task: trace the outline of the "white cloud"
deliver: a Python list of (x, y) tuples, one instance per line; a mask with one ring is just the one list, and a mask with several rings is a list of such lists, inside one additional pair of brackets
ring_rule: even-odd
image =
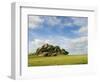
[(78, 30), (77, 31), (73, 31), (74, 33), (80, 36), (87, 36), (88, 34), (88, 27), (86, 26), (87, 27), (84, 26), (82, 27)]
[(72, 26), (74, 24), (71, 22), (66, 22), (65, 21), (64, 26)]
[(57, 37), (54, 37), (56, 38), (52, 37), (51, 37), (47, 39), (35, 39), (29, 43), (29, 52), (33, 52), (37, 50), (36, 49), (42, 46), (43, 44), (48, 43), (53, 45), (57, 45), (60, 46), (60, 47), (65, 49), (69, 51), (71, 55), (72, 54), (82, 54), (87, 53), (87, 37), (81, 37), (74, 39), (70, 39), (63, 37), (59, 37), (61, 36)]
[(74, 43), (79, 42), (77, 43), (86, 42), (87, 41), (87, 37), (85, 36), (81, 37), (80, 37), (73, 40)]
[(43, 22), (47, 22), (45, 23), (47, 24), (51, 27), (56, 25), (59, 24), (60, 26), (61, 22), (60, 24), (61, 20), (54, 16), (55, 17), (51, 16), (29, 16), (29, 28), (35, 29), (36, 28), (40, 28)]
[(60, 24), (60, 19), (58, 19), (58, 18), (54, 16), (53, 18), (53, 16), (51, 17), (52, 16), (48, 17), (45, 18), (48, 25), (53, 26), (58, 25), (56, 24)]
[(37, 48), (41, 46), (41, 40), (37, 39), (33, 39), (35, 40), (29, 42), (29, 52), (34, 52)]
[[(76, 25), (78, 25), (82, 27), (78, 30), (74, 32), (77, 33), (79, 35), (81, 35), (81, 37), (73, 38), (67, 38), (60, 36), (48, 36), (48, 38), (38, 38), (38, 39), (36, 38), (29, 42), (29, 52), (32, 52), (37, 51), (35, 50), (44, 44), (47, 43), (54, 45), (56, 45), (60, 46), (60, 47), (65, 49), (69, 51), (71, 55), (72, 54), (82, 54), (87, 53), (87, 44), (88, 46), (87, 41), (88, 41), (87, 36), (87, 30), (88, 32), (87, 23), (87, 19), (85, 18), (86, 19), (80, 18), (73, 18), (75, 26)], [(41, 28), (40, 27), (43, 22), (45, 22), (49, 25), (51, 25), (51, 27), (57, 25), (57, 24), (62, 25), (61, 22), (61, 20), (56, 17), (43, 17), (42, 15), (42, 19), (40, 16), (29, 16), (29, 27), (33, 29), (37, 28), (37, 27)], [(69, 26), (73, 24), (72, 22), (68, 23), (67, 21), (65, 24), (64, 22), (65, 26)]]
[(88, 18), (84, 17), (75, 17), (71, 18), (73, 19), (73, 24), (80, 26), (87, 26), (88, 24)]
[(32, 29), (36, 28), (45, 21), (39, 17), (41, 16), (29, 16), (29, 28), (33, 28)]
[(79, 29), (79, 33), (87, 33), (88, 31), (88, 27), (82, 27)]
[[(70, 48), (74, 50), (73, 51), (75, 51), (77, 54), (77, 52), (80, 53), (86, 54), (87, 52), (88, 41), (87, 37), (82, 37), (78, 38), (77, 37), (74, 41), (73, 39), (73, 46), (74, 44), (73, 48)], [(74, 53), (75, 52), (73, 52), (73, 53)]]
[(42, 46), (43, 44), (48, 43), (53, 43), (49, 40), (41, 39), (35, 39), (29, 42), (29, 52), (33, 52), (37, 50), (36, 49)]
[(29, 16), (29, 28), (34, 28), (32, 29), (39, 27), (40, 28), (43, 22), (45, 22), (52, 27), (53, 26), (57, 25), (58, 23), (59, 27), (61, 24), (61, 27), (66, 26), (72, 26), (73, 24), (76, 25), (83, 27), (86, 27), (88, 23), (88, 19), (85, 17), (72, 17), (73, 22), (70, 22), (66, 21), (65, 23), (61, 23), (61, 19), (60, 19), (55, 16)]

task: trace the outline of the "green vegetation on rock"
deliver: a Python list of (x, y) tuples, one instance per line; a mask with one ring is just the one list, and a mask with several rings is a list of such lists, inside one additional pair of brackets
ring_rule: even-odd
[(62, 49), (58, 46), (54, 46), (49, 44), (44, 44), (44, 45), (36, 50), (35, 55), (40, 56), (51, 56), (64, 55), (68, 55), (70, 53), (64, 49)]

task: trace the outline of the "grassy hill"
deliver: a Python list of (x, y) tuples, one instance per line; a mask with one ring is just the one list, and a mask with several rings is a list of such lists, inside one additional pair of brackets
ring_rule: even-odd
[(44, 66), (57, 65), (66, 65), (79, 64), (87, 64), (88, 62), (88, 55), (60, 55), (56, 56), (46, 57), (41, 56), (40, 58), (40, 56), (32, 55), (28, 55), (28, 65), (29, 67), (34, 66)]

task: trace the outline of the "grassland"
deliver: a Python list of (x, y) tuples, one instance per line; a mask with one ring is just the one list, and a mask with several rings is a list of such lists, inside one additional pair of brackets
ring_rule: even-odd
[(28, 65), (29, 67), (34, 66), (43, 66), (56, 65), (66, 65), (79, 64), (87, 64), (88, 62), (88, 56), (86, 55), (62, 55), (47, 57), (41, 57), (32, 55), (28, 55)]

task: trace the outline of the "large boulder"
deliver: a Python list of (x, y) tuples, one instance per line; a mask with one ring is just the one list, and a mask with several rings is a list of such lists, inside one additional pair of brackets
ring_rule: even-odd
[(69, 52), (64, 49), (63, 50), (62, 48), (61, 53), (65, 55), (69, 54)]
[(68, 55), (70, 53), (64, 49), (62, 49), (58, 46), (54, 46), (49, 44), (44, 44), (44, 45), (37, 49), (35, 53), (37, 56), (51, 56), (64, 55)]

